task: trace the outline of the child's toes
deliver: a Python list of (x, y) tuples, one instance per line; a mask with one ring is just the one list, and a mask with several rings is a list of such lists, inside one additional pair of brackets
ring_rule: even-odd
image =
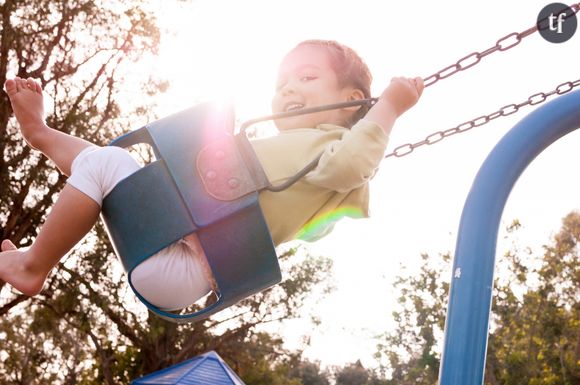
[(15, 81), (17, 89), (17, 92), (19, 92), (25, 88), (24, 80), (16, 76)]
[(34, 82), (35, 88), (38, 93), (42, 93), (43, 89), (42, 91), (42, 86), (39, 81), (35, 80)]
[(16, 93), (17, 93), (17, 84), (15, 80), (13, 79), (9, 79), (7, 80), (6, 80), (4, 85), (6, 93), (10, 96), (10, 97)]
[(6, 239), (2, 241), (1, 246), (1, 250), (4, 251), (12, 250), (16, 250), (17, 248), (10, 240)]
[(26, 79), (24, 79), (17, 77), (16, 80), (19, 92), (21, 91), (29, 88)]
[(39, 90), (40, 86), (33, 78), (29, 78), (26, 80), (26, 84), (29, 89), (36, 92), (42, 92), (40, 91)]

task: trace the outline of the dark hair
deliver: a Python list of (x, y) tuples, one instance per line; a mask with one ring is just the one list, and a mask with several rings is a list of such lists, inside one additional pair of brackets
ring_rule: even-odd
[[(300, 42), (295, 48), (306, 45), (316, 46), (322, 48), (327, 52), (331, 66), (335, 72), (341, 86), (351, 86), (362, 91), (365, 98), (371, 98), (370, 88), (372, 80), (372, 76), (368, 67), (362, 58), (351, 48), (335, 41), (331, 40), (324, 40), (314, 39)], [(370, 107), (367, 105), (362, 105), (347, 123), (350, 128), (367, 113)]]

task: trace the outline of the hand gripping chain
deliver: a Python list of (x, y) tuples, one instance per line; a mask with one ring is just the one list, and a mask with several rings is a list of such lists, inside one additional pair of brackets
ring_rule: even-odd
[[(415, 148), (425, 145), (432, 145), (450, 136), (467, 131), (473, 128), (482, 126), (499, 117), (510, 115), (518, 111), (521, 107), (540, 104), (555, 94), (562, 95), (580, 85), (580, 79), (575, 81), (568, 81), (561, 84), (552, 91), (546, 93), (540, 92), (530, 96), (526, 101), (518, 104), (509, 104), (490, 114), (480, 116), (451, 128), (432, 133), (422, 140), (414, 143), (407, 143), (396, 147), (394, 151), (386, 155), (385, 158), (394, 157), (400, 157), (410, 154)], [(452, 64), (423, 79), (425, 88), (430, 86), (457, 73), (473, 67), (479, 63), (483, 58), (496, 52), (504, 52), (516, 46), (525, 38), (536, 32), (548, 28), (548, 18), (543, 18), (532, 27), (520, 32), (512, 32), (502, 37), (491, 47), (483, 51), (470, 53)], [(361, 100), (302, 109), (297, 111), (283, 112), (246, 121), (241, 126), (240, 130), (244, 135), (247, 128), (251, 125), (259, 122), (276, 119), (334, 109), (362, 105), (373, 106), (379, 98), (370, 98)], [(568, 7), (573, 11), (566, 18), (573, 16), (580, 10), (580, 3), (576, 3)], [(303, 170), (302, 174), (316, 166), (318, 158)]]
[[(554, 94), (562, 95), (572, 90), (580, 84), (580, 79), (573, 81), (564, 82), (548, 93), (540, 92), (530, 96), (526, 101), (518, 104), (509, 104), (490, 114), (481, 116), (462, 123), (452, 128), (432, 133), (422, 140), (414, 143), (406, 143), (395, 148), (394, 151), (386, 155), (385, 158), (392, 157), (401, 157), (409, 154), (413, 152), (415, 148), (425, 145), (432, 145), (450, 136), (467, 131), (475, 127), (481, 126), (499, 117), (511, 115), (516, 112), (522, 107), (529, 105), (536, 105), (542, 103)], [(459, 72), (472, 67), (479, 63), (481, 59), (495, 52), (502, 51), (506, 51), (516, 46), (526, 37), (538, 31), (548, 28), (548, 18), (546, 17), (538, 21), (536, 25), (521, 32), (513, 32), (499, 39), (495, 45), (481, 52), (474, 52), (461, 58), (455, 63), (423, 79), (426, 87), (434, 84), (438, 81), (449, 77)], [(565, 18), (568, 18), (576, 14), (580, 8), (580, 3), (576, 3), (569, 7), (573, 12)]]

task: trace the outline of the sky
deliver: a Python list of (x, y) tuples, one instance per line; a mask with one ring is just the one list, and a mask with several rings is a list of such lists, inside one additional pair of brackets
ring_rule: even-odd
[[(167, 92), (158, 98), (160, 116), (178, 111), (202, 100), (231, 99), (235, 101), (237, 118), (241, 121), (269, 114), (277, 67), (283, 55), (301, 40), (316, 38), (337, 40), (355, 49), (366, 61), (374, 76), (373, 95), (377, 97), (393, 76), (428, 76), (471, 53), (492, 47), (498, 39), (510, 33), (523, 31), (534, 25), (539, 11), (550, 2), (534, 0), (487, 1), (451, 0), (405, 2), (370, 0), (345, 1), (341, 0), (245, 1), (201, 0), (189, 2), (164, 3), (156, 12), (164, 32), (159, 56), (149, 66), (171, 84)], [(304, 245), (311, 254), (330, 256), (334, 262), (333, 274), (336, 291), (312, 305), (320, 319), (321, 325), (314, 330), (306, 318), (287, 322), (281, 330), (289, 348), (300, 348), (301, 335), (311, 334), (311, 342), (304, 355), (325, 365), (340, 365), (360, 359), (365, 366), (374, 367), (375, 336), (393, 327), (391, 313), (395, 308), (395, 293), (391, 284), (403, 266), (411, 271), (419, 265), (421, 252), (436, 256), (454, 250), (462, 208), (477, 171), (492, 148), (510, 128), (536, 107), (527, 107), (518, 113), (445, 140), (433, 146), (422, 146), (406, 157), (385, 159), (371, 186), (371, 219), (343, 220), (331, 235), (316, 243)], [(387, 151), (392, 151), (398, 145), (421, 140), (432, 133), (497, 110), (504, 105), (521, 102), (537, 92), (551, 90), (563, 82), (579, 79), (580, 35), (579, 31), (570, 41), (560, 44), (548, 43), (537, 32), (510, 50), (489, 55), (473, 68), (441, 81), (427, 89), (418, 104), (396, 122)], [(580, 183), (574, 168), (580, 161), (580, 133), (572, 133), (548, 148), (529, 166), (515, 186), (506, 205), (500, 228), (498, 252), (506, 249), (501, 244), (507, 224), (517, 217), (524, 226), (518, 234), (522, 244), (538, 250), (558, 229), (562, 218), (571, 210), (580, 208)]]

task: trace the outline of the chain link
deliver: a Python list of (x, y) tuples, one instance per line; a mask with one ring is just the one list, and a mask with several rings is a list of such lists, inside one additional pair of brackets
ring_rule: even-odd
[(407, 143), (396, 147), (394, 151), (386, 155), (385, 158), (394, 156), (401, 157), (410, 154), (418, 147), (435, 144), (448, 137), (465, 132), (488, 123), (495, 119), (513, 114), (519, 111), (519, 109), (528, 105), (536, 105), (542, 103), (555, 94), (562, 95), (571, 91), (576, 87), (580, 86), (580, 79), (573, 81), (568, 81), (559, 85), (553, 90), (549, 92), (540, 92), (529, 96), (527, 100), (518, 104), (509, 104), (502, 107), (498, 110), (487, 115), (484, 115), (462, 123), (454, 127), (444, 130), (435, 132), (429, 135), (423, 140), (413, 143)]
[[(401, 157), (412, 153), (415, 148), (425, 145), (431, 145), (439, 142), (446, 138), (484, 125), (497, 118), (511, 115), (517, 112), (521, 108), (528, 105), (536, 105), (542, 103), (551, 96), (555, 94), (561, 95), (570, 91), (580, 85), (580, 80), (563, 82), (553, 91), (546, 93), (541, 92), (530, 96), (526, 101), (518, 104), (509, 104), (490, 114), (480, 116), (451, 128), (430, 134), (425, 139), (418, 142), (400, 145), (391, 153), (387, 154), (385, 158), (394, 156)], [(506, 51), (516, 46), (526, 37), (540, 30), (546, 29), (548, 25), (545, 18), (540, 20), (532, 27), (520, 32), (512, 32), (497, 40), (495, 45), (481, 52), (473, 52), (461, 58), (454, 64), (450, 65), (435, 73), (423, 79), (426, 88), (443, 79), (470, 68), (480, 63), (481, 59), (496, 52)], [(248, 126), (263, 121), (321, 111), (349, 106), (359, 105), (367, 103), (372, 106), (378, 98), (370, 98), (358, 101), (315, 107), (293, 112), (285, 112), (250, 120), (242, 124), (240, 131), (244, 133)], [(573, 11), (567, 18), (577, 14), (580, 9), (580, 3), (576, 3), (568, 7)]]
[[(499, 51), (504, 52), (516, 46), (526, 37), (540, 30), (548, 28), (547, 17), (537, 22), (536, 25), (521, 32), (513, 32), (497, 40), (495, 45), (481, 52), (474, 52), (467, 55), (460, 59), (455, 63), (450, 65), (431, 75), (423, 79), (425, 87), (429, 87), (440, 80), (445, 79), (457, 73), (470, 68), (479, 63), (481, 59), (491, 54)], [(576, 3), (568, 7), (573, 11), (570, 15), (567, 15), (566, 19), (577, 13), (580, 8), (580, 3)]]
[[(481, 59), (489, 55), (498, 51), (505, 51), (518, 45), (524, 37), (529, 36), (530, 33), (526, 34), (522, 33), (513, 32), (499, 39), (495, 45), (481, 52), (473, 52), (460, 59), (456, 62), (423, 79), (425, 87), (429, 87), (439, 81), (447, 78), (459, 72), (463, 71), (472, 67), (479, 63)], [(525, 32), (532, 30), (531, 34), (536, 31), (538, 27), (533, 27)]]
[[(411, 153), (418, 147), (425, 145), (431, 145), (439, 142), (448, 137), (471, 130), (471, 129), (484, 125), (497, 118), (511, 115), (519, 111), (520, 108), (529, 105), (536, 105), (545, 101), (551, 96), (555, 94), (561, 95), (571, 91), (571, 90), (580, 85), (580, 79), (565, 82), (557, 86), (554, 90), (547, 93), (541, 92), (532, 95), (524, 102), (517, 104), (509, 104), (490, 114), (481, 116), (445, 130), (435, 132), (429, 135), (423, 140), (413, 143), (407, 143), (396, 147), (394, 151), (386, 155), (385, 158), (392, 157), (402, 157)], [(547, 17), (540, 20), (532, 27), (520, 32), (513, 32), (497, 40), (495, 45), (481, 52), (474, 52), (463, 57), (453, 64), (423, 79), (426, 87), (430, 86), (441, 80), (449, 77), (459, 72), (472, 67), (479, 63), (481, 59), (493, 53), (506, 51), (518, 45), (524, 38), (540, 30), (548, 28)], [(569, 7), (573, 12), (565, 18), (568, 18), (576, 14), (580, 9), (580, 3), (575, 3)]]

